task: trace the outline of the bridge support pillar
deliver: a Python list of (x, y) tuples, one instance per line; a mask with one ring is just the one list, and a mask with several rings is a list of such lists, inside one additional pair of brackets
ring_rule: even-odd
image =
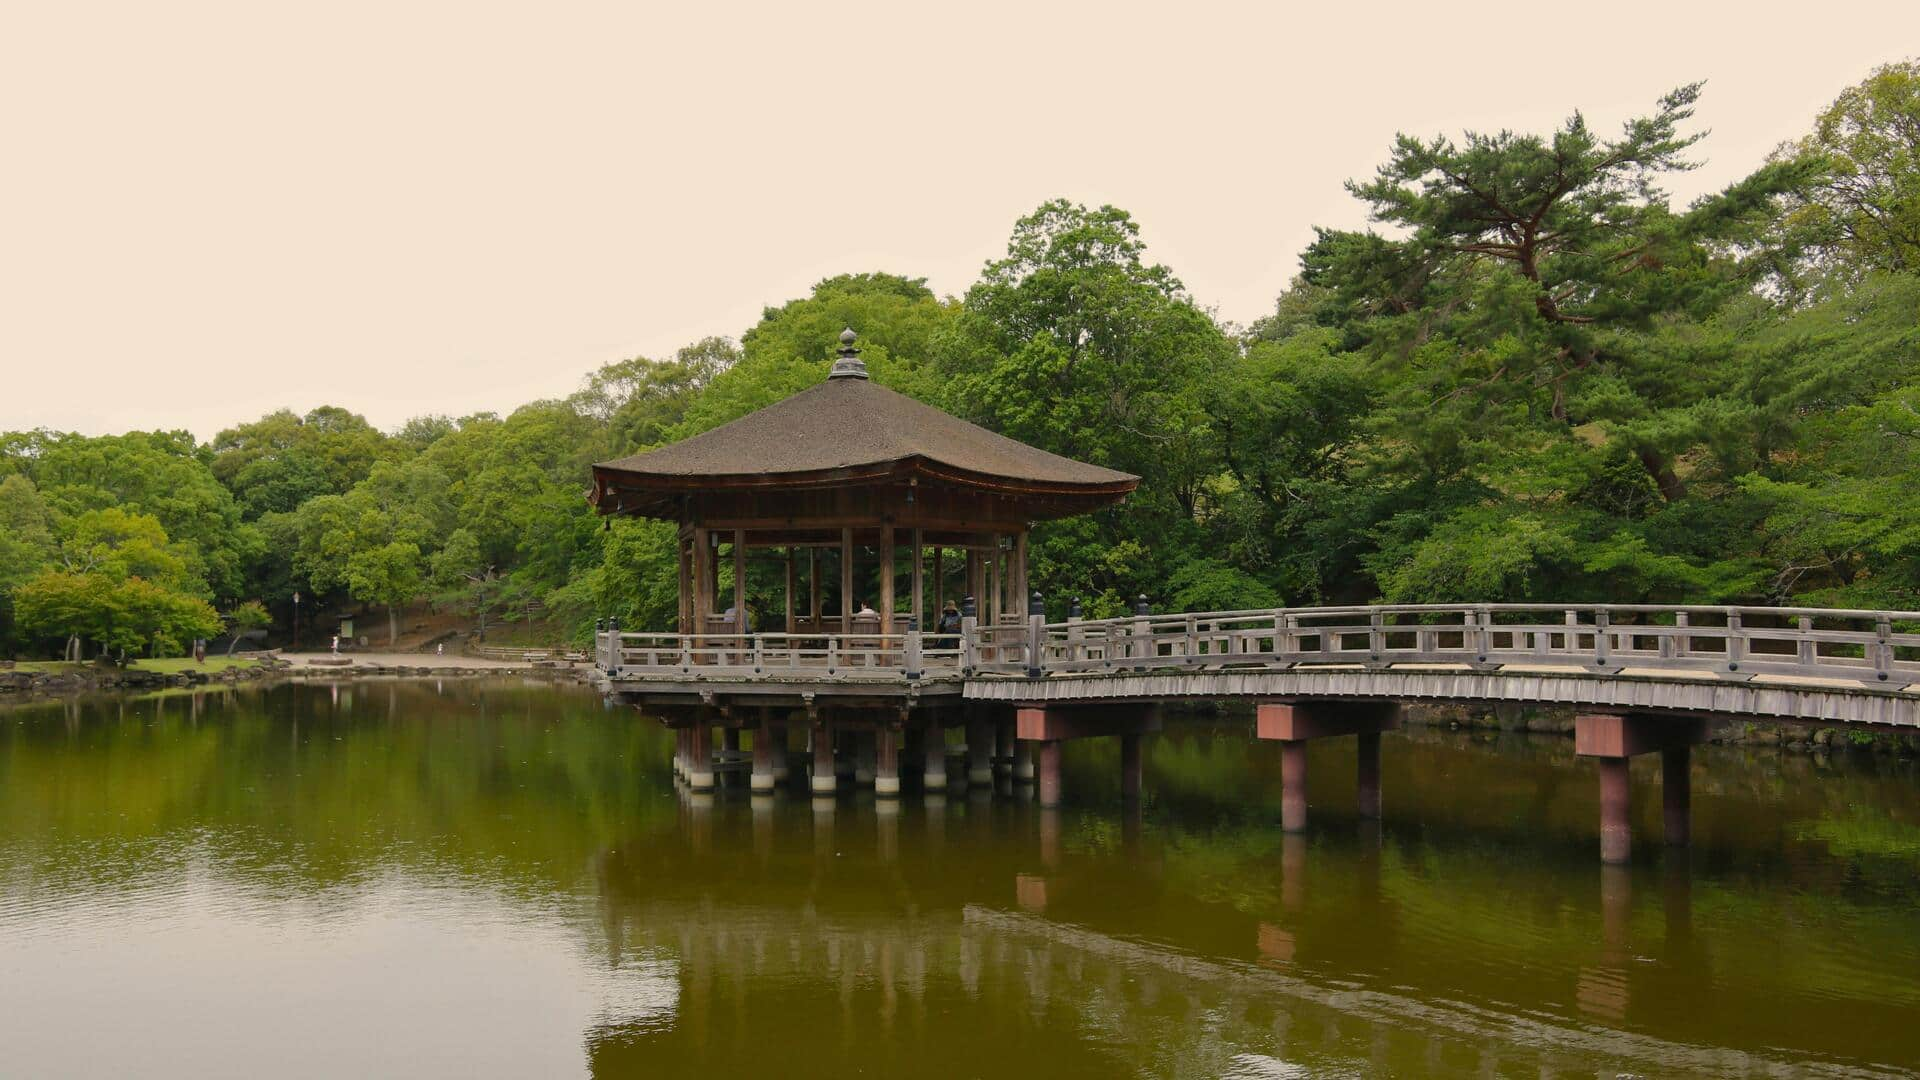
[(704, 720), (688, 729), (689, 743), (687, 780), (692, 791), (712, 791), (716, 785), (712, 762), (712, 749), (713, 733), (711, 728)]
[(1286, 832), (1300, 832), (1305, 830), (1307, 823), (1307, 740), (1282, 740), (1281, 748), (1282, 810), (1282, 829)]
[(1358, 812), (1362, 818), (1377, 819), (1381, 812), (1380, 758), (1382, 732), (1399, 728), (1399, 705), (1392, 702), (1261, 702), (1256, 709), (1256, 737), (1281, 742), (1282, 802), (1282, 830), (1292, 832), (1305, 830), (1307, 818), (1306, 772), (1308, 743), (1314, 739), (1352, 735), (1358, 738), (1356, 779)]
[(741, 751), (741, 728), (730, 726), (722, 729), (722, 747), (726, 752), (737, 753)]
[(818, 795), (833, 795), (838, 789), (837, 766), (834, 753), (832, 732), (824, 721), (815, 718), (811, 726), (812, 770), (810, 784), (811, 791)]
[[(750, 779), (750, 789), (754, 792), (769, 792), (777, 785), (773, 769), (775, 726), (763, 719), (753, 734), (752, 771)], [(737, 734), (733, 737), (737, 743)]]
[(1691, 819), (1690, 744), (1677, 744), (1662, 750), (1663, 808), (1665, 841), (1669, 846), (1688, 847), (1691, 841)]
[(897, 733), (886, 725), (880, 725), (873, 733), (875, 752), (874, 784), (876, 795), (882, 798), (897, 798), (900, 793), (900, 784), (898, 762)]
[(1575, 716), (1576, 754), (1594, 758), (1598, 767), (1601, 862), (1622, 865), (1631, 859), (1631, 798), (1628, 762), (1635, 755), (1656, 751), (1662, 753), (1664, 820), (1668, 843), (1685, 846), (1690, 840), (1690, 746), (1705, 739), (1706, 722), (1694, 718), (1625, 714), (1582, 713)]
[(673, 728), (674, 746), (672, 762), (673, 775), (677, 781), (685, 777), (688, 748), (687, 728)]
[(1123, 800), (1128, 803), (1136, 803), (1140, 800), (1143, 775), (1143, 760), (1141, 736), (1137, 734), (1125, 734), (1120, 737), (1121, 747), (1121, 788)]
[(992, 763), (992, 770), (996, 776), (1008, 776), (1012, 772), (1015, 742), (1015, 721), (1010, 713), (994, 721), (994, 751)]
[(1379, 732), (1362, 732), (1357, 737), (1357, 811), (1363, 819), (1378, 819), (1381, 815), (1381, 736)]
[(976, 706), (970, 709), (966, 724), (966, 740), (968, 763), (968, 781), (969, 785), (990, 787), (993, 782), (992, 753), (994, 737), (994, 727), (985, 711)]
[(1059, 740), (1049, 740), (1038, 743), (1038, 804), (1045, 809), (1060, 806), (1062, 788), (1062, 746)]

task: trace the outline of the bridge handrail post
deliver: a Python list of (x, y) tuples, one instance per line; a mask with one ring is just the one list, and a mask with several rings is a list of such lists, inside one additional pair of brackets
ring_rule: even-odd
[(1690, 655), (1691, 648), (1690, 643), (1692, 636), (1685, 631), (1690, 625), (1690, 612), (1680, 611), (1676, 613), (1676, 628), (1677, 632), (1674, 637), (1674, 651), (1676, 658), (1684, 658)]
[(1474, 637), (1477, 662), (1482, 663), (1488, 662), (1491, 649), (1491, 638), (1490, 633), (1491, 611), (1487, 605), (1479, 605), (1469, 615), (1469, 624), (1474, 627)]
[(762, 635), (756, 633), (753, 637), (752, 654), (752, 666), (755, 674), (762, 673), (764, 660), (764, 639)]
[[(1148, 620), (1149, 606), (1146, 595), (1142, 594), (1135, 600), (1134, 611), (1134, 618), (1131, 631), (1133, 639), (1128, 650), (1131, 657), (1138, 659), (1157, 654), (1157, 646), (1152, 636)], [(1134, 670), (1139, 671), (1147, 670), (1148, 664), (1136, 664)]]
[[(1579, 612), (1573, 609), (1569, 609), (1564, 612), (1564, 625), (1568, 628), (1566, 632), (1565, 650), (1568, 655), (1579, 653), (1578, 637)], [(1538, 651), (1543, 653), (1550, 652), (1550, 633), (1546, 641)]]
[(680, 635), (680, 653), (679, 664), (682, 674), (690, 674), (692, 665), (692, 637), (688, 635)]
[(1874, 667), (1878, 680), (1885, 681), (1890, 678), (1894, 656), (1894, 651), (1891, 639), (1891, 618), (1883, 613), (1876, 621), (1875, 631), (1877, 639), (1874, 650)]
[(1609, 663), (1611, 647), (1611, 617), (1608, 611), (1603, 608), (1597, 610), (1595, 614), (1595, 666), (1604, 667)]
[(1810, 635), (1813, 629), (1813, 619), (1809, 616), (1800, 616), (1797, 620), (1797, 628), (1802, 637), (1797, 643), (1796, 652), (1798, 662), (1801, 666), (1811, 668), (1817, 666), (1818, 661), (1816, 644)]
[(1287, 632), (1288, 616), (1280, 609), (1276, 609), (1272, 617), (1273, 631), (1273, 653), (1276, 661), (1290, 651)]
[(1190, 664), (1199, 654), (1199, 635), (1197, 621), (1194, 615), (1188, 614), (1185, 620), (1185, 641), (1183, 648)]
[(1728, 612), (1726, 630), (1725, 655), (1729, 671), (1738, 671), (1740, 662), (1744, 659), (1746, 642), (1741, 613), (1737, 610)]
[(1379, 661), (1384, 648), (1383, 614), (1377, 609), (1369, 613), (1369, 629), (1368, 633), (1369, 641), (1369, 660), (1375, 662)]

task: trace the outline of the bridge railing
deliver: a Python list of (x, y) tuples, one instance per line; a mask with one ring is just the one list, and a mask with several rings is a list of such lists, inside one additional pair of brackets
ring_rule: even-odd
[(1633, 605), (1488, 604), (1484, 605), (1386, 605), (1150, 615), (996, 628), (983, 632), (966, 665), (979, 672), (1012, 673), (1327, 665), (1463, 664), (1479, 668), (1535, 665), (1613, 673), (1628, 669), (1791, 675), (1873, 683), (1920, 681), (1920, 633), (1894, 627), (1920, 622), (1920, 613), (1805, 608)]
[(912, 677), (934, 670), (959, 668), (963, 649), (959, 636), (908, 633), (699, 635), (605, 631), (596, 634), (596, 663), (603, 670), (615, 675), (669, 675), (768, 676), (788, 673), (796, 675), (889, 674)]

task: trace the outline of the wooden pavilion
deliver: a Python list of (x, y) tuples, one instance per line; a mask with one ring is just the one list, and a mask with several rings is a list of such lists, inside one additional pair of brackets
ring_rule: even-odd
[[(1117, 503), (1137, 486), (1137, 477), (1053, 454), (980, 428), (871, 381), (850, 328), (841, 334), (838, 357), (823, 383), (713, 430), (662, 448), (595, 465), (590, 500), (601, 514), (661, 518), (679, 523), (679, 633), (700, 641), (781, 632), (794, 636), (894, 635), (934, 627), (945, 601), (974, 596), (980, 623), (994, 625), (1024, 617), (1028, 587), (1028, 534), (1033, 523), (1087, 512)], [(784, 569), (784, 612), (750, 610), (749, 561), (765, 564), (768, 551)]]

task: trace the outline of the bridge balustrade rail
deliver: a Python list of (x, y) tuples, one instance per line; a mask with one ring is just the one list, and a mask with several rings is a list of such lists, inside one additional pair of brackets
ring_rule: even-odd
[(1627, 668), (1743, 674), (1779, 674), (1877, 683), (1920, 680), (1920, 634), (1893, 627), (1920, 622), (1920, 613), (1806, 608), (1634, 605), (1489, 604), (1485, 605), (1386, 605), (1129, 616), (1113, 619), (1029, 624), (1026, 643), (996, 642), (996, 650), (981, 649), (970, 666), (981, 672), (1018, 673), (1241, 666), (1460, 664), (1481, 668), (1515, 665), (1577, 666), (1608, 674)]
[(1127, 616), (1113, 619), (971, 625), (960, 636), (908, 633), (703, 635), (602, 632), (597, 639), (597, 664), (609, 673), (744, 676), (865, 673), (914, 677), (934, 671), (1033, 675), (1107, 671), (1241, 667), (1455, 665), (1484, 669), (1529, 665), (1613, 674), (1625, 669), (1744, 675), (1787, 675), (1877, 684), (1920, 680), (1920, 612), (1714, 606), (1487, 604), (1355, 606)]
[(610, 674), (732, 676), (887, 674), (916, 677), (931, 670), (958, 670), (963, 650), (957, 637), (915, 633), (797, 634), (775, 633), (729, 636), (603, 631), (597, 635), (596, 658), (599, 667)]

